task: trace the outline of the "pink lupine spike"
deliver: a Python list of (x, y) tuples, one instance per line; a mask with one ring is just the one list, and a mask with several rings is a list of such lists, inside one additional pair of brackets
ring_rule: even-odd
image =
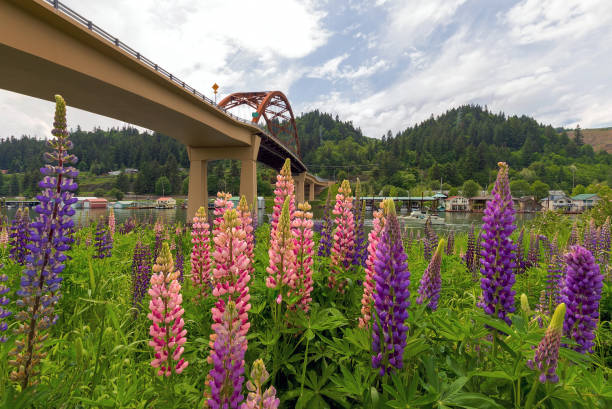
[(269, 251), (269, 266), (266, 268), (269, 275), (266, 280), (267, 287), (276, 289), (278, 293), (276, 302), (280, 305), (284, 298), (288, 303), (289, 296), (295, 288), (295, 266), (294, 239), (291, 231), (290, 212), (290, 197), (286, 197), (282, 209), (278, 222), (277, 228), (272, 234)]
[(335, 221), (336, 226), (333, 237), (334, 242), (331, 253), (331, 267), (329, 279), (329, 287), (338, 289), (342, 293), (345, 282), (336, 280), (336, 276), (349, 267), (354, 257), (354, 239), (355, 233), (354, 214), (352, 208), (353, 197), (351, 195), (351, 190), (349, 180), (344, 180), (341, 185), (336, 196), (336, 203), (333, 212), (336, 216)]
[(313, 233), (312, 229), (313, 225), (311, 208), (310, 203), (306, 202), (298, 204), (298, 209), (295, 213), (295, 218), (292, 224), (293, 229), (294, 241), (295, 266), (294, 271), (295, 279), (292, 283), (296, 293), (300, 295), (297, 306), (305, 312), (308, 312), (310, 305), (311, 298), (310, 294), (313, 288), (312, 270), (314, 249), (314, 243), (312, 239)]
[(154, 273), (150, 281), (151, 287), (149, 291), (151, 298), (149, 306), (150, 310), (148, 317), (152, 322), (150, 333), (153, 339), (148, 343), (155, 351), (151, 366), (158, 368), (157, 375), (169, 377), (174, 373), (179, 374), (188, 366), (188, 362), (180, 358), (184, 350), (182, 346), (186, 341), (186, 332), (182, 316), (184, 311), (181, 305), (182, 301), (181, 286), (178, 281), (179, 272), (174, 270), (174, 265), (168, 244), (163, 242), (162, 250), (153, 268)]
[(210, 233), (207, 215), (207, 211), (204, 207), (200, 207), (193, 219), (192, 231), (191, 232), (193, 245), (191, 255), (191, 279), (194, 287), (198, 292), (196, 297), (202, 297), (209, 292), (212, 285), (211, 272), (210, 243)]
[(274, 192), (275, 195), (273, 213), (270, 221), (271, 227), (271, 236), (273, 236), (279, 222), (280, 215), (286, 198), (290, 197), (289, 210), (289, 217), (290, 221), (293, 220), (293, 215), (295, 211), (294, 181), (292, 177), (290, 160), (287, 158), (280, 172), (277, 176), (276, 185)]
[[(240, 221), (240, 228), (246, 232), (245, 240), (247, 245), (246, 250), (246, 255), (249, 260), (254, 260), (254, 232), (252, 214), (251, 210), (250, 210), (245, 196), (242, 196), (237, 208), (238, 214)], [(251, 261), (249, 271), (251, 275), (254, 273), (254, 267)]]

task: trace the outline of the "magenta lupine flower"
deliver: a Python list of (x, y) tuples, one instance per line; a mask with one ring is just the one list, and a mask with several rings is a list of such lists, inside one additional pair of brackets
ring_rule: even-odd
[(381, 376), (403, 367), (403, 353), (406, 343), (406, 336), (408, 328), (405, 322), (408, 317), (407, 309), (410, 304), (410, 274), (406, 260), (407, 256), (404, 251), (398, 221), (393, 207), (386, 217), (385, 225), (382, 236), (378, 244), (375, 265), (375, 290), (373, 296), (376, 315), (372, 324), (372, 367), (378, 369)]
[(330, 201), (331, 188), (328, 188), (328, 192), (326, 202), (323, 213), (323, 224), (321, 230), (321, 235), (318, 250), (318, 256), (323, 256), (327, 257), (330, 255), (332, 243), (333, 225), (331, 218), (331, 213), (332, 209)]
[(294, 216), (295, 208), (294, 181), (292, 177), (290, 160), (287, 158), (280, 172), (277, 177), (274, 193), (275, 194), (273, 211), (270, 220), (271, 228), (270, 232), (272, 237), (277, 229), (277, 227), (279, 220), (286, 198), (290, 197), (289, 208), (289, 219), (292, 223)]
[(531, 230), (530, 237), (530, 243), (527, 259), (526, 267), (528, 268), (533, 267), (537, 267), (539, 263), (539, 235), (532, 231)]
[(20, 265), (25, 265), (27, 255), (31, 252), (28, 248), (29, 240), (29, 229), (30, 221), (28, 208), (19, 208), (11, 224), (9, 237), (10, 243), (9, 257)]
[(164, 242), (161, 252), (153, 268), (153, 274), (150, 280), (151, 287), (149, 293), (151, 300), (149, 305), (150, 311), (148, 318), (153, 322), (149, 329), (152, 340), (148, 343), (155, 351), (151, 367), (158, 368), (157, 375), (169, 377), (174, 373), (179, 374), (189, 365), (181, 356), (184, 351), (184, 345), (187, 332), (184, 326), (181, 289), (181, 285), (178, 281), (179, 272), (175, 270), (174, 265), (168, 244)]
[(228, 210), (233, 209), (234, 206), (231, 200), (231, 194), (224, 192), (218, 192), (217, 197), (214, 202), (214, 208), (213, 212), (214, 216), (213, 225), (213, 236), (215, 236), (219, 233), (220, 229), (220, 225), (222, 224), (224, 215)]
[(111, 257), (112, 242), (110, 236), (110, 234), (101, 217), (97, 225), (95, 234), (94, 239), (95, 254), (91, 257), (95, 258), (102, 259), (106, 257)]
[(108, 226), (111, 238), (112, 236), (113, 238), (115, 234), (116, 222), (114, 211), (114, 210), (111, 206), (108, 220)]
[(440, 290), (441, 288), (441, 266), (442, 252), (445, 244), (445, 240), (441, 239), (435, 252), (427, 268), (420, 281), (420, 285), (418, 291), (419, 295), (416, 300), (417, 305), (428, 301), (427, 306), (434, 311), (437, 309)]
[(203, 207), (200, 207), (193, 219), (191, 234), (192, 238), (191, 267), (191, 277), (192, 283), (197, 292), (196, 298), (204, 297), (209, 291), (212, 286), (211, 269), (212, 267), (210, 255), (210, 233), (207, 214), (207, 210)]
[(270, 386), (264, 393), (263, 386), (268, 379), (269, 375), (262, 360), (258, 358), (253, 364), (251, 375), (251, 380), (247, 381), (247, 388), (249, 392), (245, 403), (242, 404), (241, 409), (277, 409), (281, 401), (276, 396), (276, 391), (274, 386)]
[(483, 217), (482, 264), (481, 272), (483, 276), (481, 280), (481, 287), (483, 291), (483, 299), (480, 305), (487, 314), (500, 318), (510, 325), (511, 321), (507, 314), (515, 311), (514, 298), (515, 292), (512, 288), (515, 281), (514, 271), (515, 265), (513, 258), (513, 254), (516, 248), (509, 237), (515, 229), (514, 220), (514, 209), (508, 181), (508, 165), (500, 161), (500, 169), (492, 193), (493, 198), (487, 202)]
[(380, 209), (373, 212), (373, 226), (368, 237), (368, 257), (366, 261), (365, 274), (365, 278), (363, 284), (364, 289), (361, 302), (362, 306), (361, 311), (362, 316), (359, 319), (359, 327), (364, 328), (368, 326), (371, 318), (372, 297), (375, 286), (375, 266), (378, 243), (379, 243), (385, 223), (386, 209), (393, 205), (392, 199), (386, 199), (390, 201), (388, 205), (385, 201), (380, 203)]
[(550, 323), (544, 337), (539, 344), (537, 348), (533, 359), (527, 362), (528, 367), (539, 372), (538, 380), (542, 383), (550, 382), (555, 384), (559, 379), (556, 373), (560, 345), (566, 309), (565, 304), (561, 303), (556, 308)]
[(134, 250), (132, 264), (132, 302), (134, 307), (140, 311), (141, 303), (148, 289), (151, 276), (151, 255), (150, 248), (138, 240), (136, 243)]
[(447, 245), (445, 251), (446, 254), (449, 255), (453, 255), (454, 253), (454, 230), (451, 230), (449, 233), (447, 240)]
[(177, 271), (179, 271), (179, 276), (178, 281), (182, 284), (184, 280), (184, 258), (182, 240), (182, 228), (177, 228), (176, 231), (175, 241), (176, 255), (176, 263), (175, 263)]
[(5, 225), (3, 224), (0, 230), (0, 248), (5, 249), (7, 248), (9, 241), (9, 235)]
[(433, 229), (431, 223), (430, 216), (426, 220), (424, 227), (424, 241), (423, 239), (424, 247), (424, 260), (430, 260), (431, 258), (434, 247), (438, 245), (438, 239), (437, 235)]
[(214, 327), (214, 342), (211, 352), (211, 359), (213, 366), (209, 373), (210, 398), (207, 402), (209, 409), (239, 409), (243, 400), (242, 387), (244, 380), (244, 358), (245, 350), (243, 346), (246, 342), (245, 336), (241, 332), (239, 315), (236, 305), (230, 298), (225, 307), (220, 320)]
[(54, 165), (48, 164), (40, 170), (44, 176), (39, 185), (43, 191), (36, 197), (41, 203), (35, 208), (39, 216), (30, 225), (30, 254), (27, 258), (27, 265), (22, 274), (21, 289), (16, 293), (21, 298), (17, 300), (17, 305), (21, 310), (15, 314), (20, 324), (16, 331), (19, 338), (14, 349), (8, 354), (15, 358), (8, 363), (16, 368), (10, 375), (12, 380), (21, 383), (22, 390), (36, 382), (32, 379), (37, 375), (36, 366), (46, 355), (42, 344), (49, 335), (44, 332), (58, 320), (53, 309), (60, 296), (61, 273), (65, 267), (64, 262), (67, 257), (64, 252), (70, 249), (71, 239), (65, 235), (75, 225), (71, 218), (76, 211), (70, 206), (78, 200), (72, 196), (78, 185), (73, 180), (79, 173), (69, 165), (76, 162), (76, 157), (67, 152), (72, 148), (72, 143), (68, 138), (65, 103), (61, 96), (55, 95), (56, 107), (54, 122), (53, 138), (46, 142), (53, 150), (45, 154), (46, 159)]
[(269, 258), (269, 265), (267, 268), (268, 276), (266, 280), (266, 284), (268, 288), (272, 288), (277, 290), (277, 296), (276, 301), (279, 305), (284, 300), (288, 303), (292, 292), (297, 284), (296, 265), (296, 254), (294, 250), (295, 243), (291, 228), (290, 213), (290, 198), (286, 197), (278, 222), (277, 227), (272, 235), (270, 245), (268, 252)]
[[(8, 325), (4, 319), (11, 315), (11, 311), (4, 308), (10, 301), (6, 295), (9, 291), (9, 287), (4, 284), (8, 281), (8, 276), (4, 273), (0, 272), (0, 339), (0, 343), (6, 342), (7, 337), (2, 334), (8, 329)], [(0, 271), (4, 268), (4, 265), (0, 264)]]
[(354, 240), (355, 228), (352, 207), (353, 198), (351, 195), (351, 190), (349, 180), (344, 180), (341, 185), (336, 196), (336, 202), (333, 213), (336, 215), (335, 221), (334, 242), (331, 252), (331, 266), (328, 284), (330, 288), (336, 288), (343, 293), (344, 281), (337, 281), (336, 276), (349, 267), (354, 255)]
[(294, 252), (295, 266), (293, 270), (295, 275), (294, 282), (290, 282), (289, 286), (295, 289), (295, 291), (300, 297), (296, 305), (305, 312), (309, 311), (313, 286), (312, 272), (314, 243), (312, 239), (313, 234), (312, 227), (313, 225), (311, 208), (310, 203), (306, 202), (298, 204), (298, 209), (295, 213), (295, 218), (292, 224), (292, 229), (294, 237)]
[(517, 248), (516, 253), (516, 274), (520, 274), (524, 273), (527, 267), (527, 263), (525, 259), (523, 238), (524, 236), (524, 228), (522, 228), (518, 236), (517, 240), (515, 244)]
[(566, 266), (566, 270), (564, 286), (561, 292), (561, 301), (567, 306), (567, 312), (564, 324), (564, 332), (566, 336), (574, 340), (578, 345), (575, 350), (582, 353), (591, 352), (594, 345), (593, 340), (595, 336), (594, 332), (597, 326), (599, 315), (599, 304), (603, 283), (603, 276), (591, 253), (582, 246), (577, 245), (571, 247), (569, 252), (565, 254), (564, 258)]
[[(249, 260), (254, 260), (254, 245), (255, 245), (252, 213), (250, 210), (245, 196), (242, 196), (237, 208), (238, 216), (240, 220), (240, 228), (245, 231), (245, 240), (247, 245), (246, 250), (246, 255)], [(249, 273), (252, 275), (254, 272), (254, 266), (252, 261), (250, 267)]]
[[(239, 227), (241, 222), (235, 209), (226, 209), (222, 220), (216, 228), (217, 232), (213, 239), (215, 245), (213, 256), (215, 263), (213, 270), (213, 287), (212, 295), (219, 298), (212, 310), (213, 314), (213, 331), (220, 323), (227, 303), (230, 299), (234, 301), (240, 323), (239, 330), (244, 339), (243, 350), (247, 349), (246, 336), (250, 327), (248, 312), (251, 308), (248, 284), (251, 278), (250, 273), (250, 266), (252, 261), (247, 258), (246, 253), (247, 244), (245, 238), (247, 233)], [(212, 333), (210, 345), (212, 349), (214, 343), (213, 334)]]

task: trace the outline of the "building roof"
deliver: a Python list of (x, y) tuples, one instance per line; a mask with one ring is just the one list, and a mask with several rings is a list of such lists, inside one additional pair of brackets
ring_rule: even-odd
[(85, 201), (94, 202), (107, 202), (107, 199), (103, 198), (99, 198), (95, 197), (93, 198), (89, 198), (85, 199)]
[(580, 194), (572, 197), (571, 199), (574, 200), (585, 200), (592, 199), (596, 197), (598, 198), (597, 194), (585, 193), (584, 194)]
[(171, 197), (161, 197), (156, 200), (158, 201), (169, 201), (176, 200)]
[(437, 193), (432, 196), (435, 198), (446, 198), (447, 196), (445, 194), (441, 193)]

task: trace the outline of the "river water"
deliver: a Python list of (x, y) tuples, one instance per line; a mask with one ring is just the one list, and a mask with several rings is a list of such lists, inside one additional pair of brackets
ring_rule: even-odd
[[(186, 209), (179, 208), (175, 209), (114, 209), (116, 219), (118, 224), (122, 223), (127, 219), (131, 217), (139, 221), (150, 221), (154, 222), (158, 219), (162, 220), (164, 223), (173, 224), (177, 222), (185, 223), (186, 217)], [(437, 225), (433, 225), (434, 230), (441, 232), (449, 232), (451, 229), (457, 232), (469, 230), (471, 224), (478, 228), (482, 223), (482, 213), (472, 213), (442, 212), (438, 215), (444, 219), (444, 224)], [(77, 226), (82, 226), (99, 219), (108, 215), (109, 209), (76, 209), (75, 214), (73, 218)], [(412, 229), (423, 229), (423, 222), (403, 219), (401, 217), (400, 222), (405, 228)], [(516, 213), (516, 219), (517, 225), (520, 226), (535, 217), (535, 213)], [(2, 213), (8, 216), (9, 220), (13, 219), (17, 209), (15, 208), (10, 208), (6, 209), (2, 209)], [(259, 225), (266, 222), (269, 216), (259, 211), (258, 216)], [(371, 226), (372, 212), (367, 212), (365, 225), (368, 231)], [(321, 208), (314, 208), (315, 221), (320, 220), (323, 212)], [(31, 218), (36, 215), (35, 211), (32, 207), (30, 213)], [(407, 215), (403, 211), (400, 215)]]

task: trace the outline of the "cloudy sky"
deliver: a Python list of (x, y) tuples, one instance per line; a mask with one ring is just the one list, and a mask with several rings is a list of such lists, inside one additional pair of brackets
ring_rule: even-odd
[[(91, 1), (61, 0), (66, 4), (199, 90), (212, 95), (211, 84), (218, 82), (222, 96), (231, 92), (279, 89), (287, 94), (296, 114), (316, 109), (337, 114), (343, 120), (351, 120), (369, 136), (379, 137), (389, 129), (396, 132), (455, 106), (468, 103), (487, 105), (491, 110), (533, 116), (541, 122), (561, 126), (599, 127), (612, 126), (612, 1), (608, 0), (279, 0), (187, 0)], [(25, 134), (41, 137), (48, 135), (52, 118), (51, 103), (0, 90), (0, 137)], [(121, 122), (73, 109), (69, 113), (69, 124), (85, 128), (123, 126)]]

